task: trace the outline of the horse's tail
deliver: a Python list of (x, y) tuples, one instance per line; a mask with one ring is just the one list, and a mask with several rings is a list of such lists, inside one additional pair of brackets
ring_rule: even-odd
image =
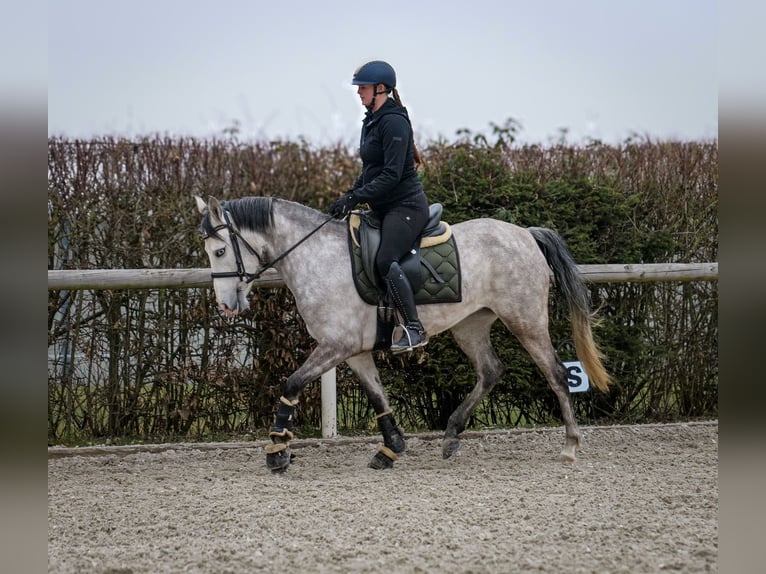
[(595, 313), (591, 311), (589, 291), (579, 272), (575, 261), (560, 235), (548, 228), (530, 227), (528, 229), (540, 248), (553, 272), (556, 283), (566, 298), (570, 310), (576, 353), (591, 381), (601, 392), (607, 390), (611, 380), (602, 362), (604, 356), (593, 338), (592, 327), (596, 322)]

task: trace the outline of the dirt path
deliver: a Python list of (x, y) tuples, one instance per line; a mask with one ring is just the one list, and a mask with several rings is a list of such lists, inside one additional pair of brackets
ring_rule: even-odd
[(584, 428), (585, 440), (577, 463), (566, 464), (555, 461), (563, 442), (563, 429), (470, 434), (453, 460), (442, 460), (440, 442), (429, 435), (408, 436), (408, 450), (391, 471), (375, 471), (365, 468), (378, 446), (367, 442), (298, 441), (297, 457), (287, 473), (275, 476), (266, 470), (262, 443), (221, 448), (193, 444), (154, 452), (48, 457), (48, 571), (52, 573), (250, 573), (255, 572), (316, 573), (651, 572), (717, 572), (718, 532), (718, 423), (711, 423)]

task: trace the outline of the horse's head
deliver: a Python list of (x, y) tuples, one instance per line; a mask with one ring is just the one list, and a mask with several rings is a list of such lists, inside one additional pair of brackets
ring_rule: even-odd
[(247, 251), (242, 252), (237, 238), (239, 230), (229, 213), (225, 213), (221, 204), (215, 197), (209, 197), (207, 204), (200, 196), (195, 196), (198, 210), (203, 217), (201, 227), (205, 250), (209, 259), (215, 294), (219, 307), (227, 316), (234, 316), (250, 307), (247, 296), (253, 284), (246, 280), (244, 266), (250, 255)]

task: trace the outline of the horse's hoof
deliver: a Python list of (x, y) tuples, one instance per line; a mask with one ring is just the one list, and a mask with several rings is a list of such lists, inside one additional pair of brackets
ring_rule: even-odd
[(574, 453), (570, 453), (565, 451), (563, 451), (559, 454), (558, 459), (559, 462), (568, 463), (572, 463), (576, 461), (576, 457)]
[(269, 445), (265, 448), (267, 454), (266, 459), (267, 468), (275, 473), (281, 473), (286, 471), (289, 466), (292, 459), (294, 458), (288, 445), (284, 443), (279, 443), (275, 444)]
[(443, 446), (443, 458), (448, 459), (460, 449), (460, 441), (457, 439), (445, 439)]
[(576, 461), (576, 452), (580, 446), (580, 442), (581, 440), (579, 436), (568, 436), (566, 439), (565, 445), (558, 458), (559, 462), (571, 463)]
[(267, 454), (267, 468), (274, 473), (284, 473), (288, 468), (292, 458), (289, 453), (284, 451), (277, 453)]
[(394, 461), (398, 459), (397, 455), (387, 447), (381, 446), (368, 465), (368, 467), (376, 470), (380, 470), (393, 468)]

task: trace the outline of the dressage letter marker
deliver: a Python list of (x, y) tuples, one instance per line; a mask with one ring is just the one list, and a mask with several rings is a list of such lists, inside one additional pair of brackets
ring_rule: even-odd
[(587, 374), (579, 361), (573, 361), (571, 362), (563, 362), (563, 365), (568, 369), (568, 382), (570, 393), (587, 391), (589, 388), (589, 379)]

